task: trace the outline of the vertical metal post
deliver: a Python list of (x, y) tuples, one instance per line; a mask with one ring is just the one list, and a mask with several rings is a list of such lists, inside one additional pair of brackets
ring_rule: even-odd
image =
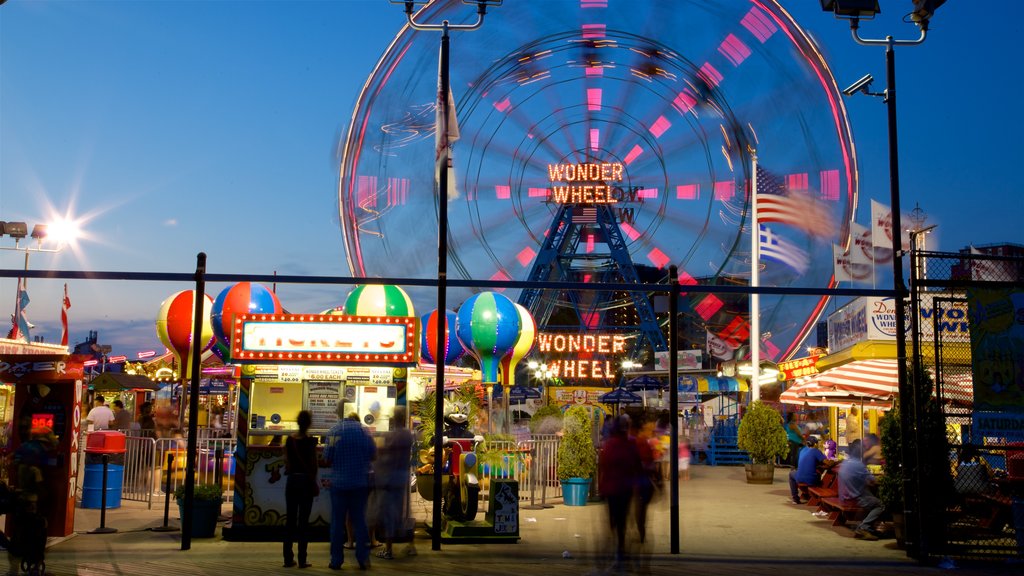
[(169, 505), (171, 493), (172, 477), (172, 473), (174, 458), (174, 454), (168, 451), (164, 486), (165, 496), (163, 522), (162, 526), (153, 528), (150, 530), (160, 532), (175, 531), (179, 528), (169, 526)]
[(904, 284), (903, 268), (901, 206), (900, 202), (896, 89), (895, 56), (893, 36), (887, 36), (886, 41), (886, 81), (885, 98), (887, 113), (890, 179), (890, 194), (894, 289), (897, 294), (895, 305), (896, 310), (897, 360), (898, 387), (902, 405), (900, 410), (901, 428), (904, 432), (905, 438), (901, 448), (905, 470), (903, 487), (907, 528), (906, 546), (909, 556), (918, 557), (921, 551), (919, 507), (917, 501), (919, 483), (917, 477), (919, 471), (917, 451), (909, 449), (910, 445), (917, 446), (916, 439), (909, 444), (906, 437), (916, 437), (918, 411), (914, 391), (914, 386), (909, 377), (907, 368), (906, 305), (907, 290)]
[(436, 342), (435, 406), (434, 463), (432, 521), (432, 550), (440, 550), (441, 544), (442, 515), (441, 504), (442, 492), (444, 387), (445, 351), (446, 337), (448, 332), (446, 307), (448, 211), (447, 205), (449, 146), (448, 138), (449, 126), (449, 44), (448, 21), (442, 22), (442, 31), (440, 51), (440, 81), (441, 121), (439, 129), (443, 130), (441, 141), (443, 145), (440, 152), (438, 183), (439, 222), (438, 235), (438, 278), (437, 301), (438, 328)]
[(185, 484), (185, 492), (182, 504), (182, 533), (181, 550), (189, 550), (191, 546), (192, 523), (197, 447), (198, 419), (198, 406), (201, 363), (201, 356), (203, 349), (202, 329), (205, 312), (205, 288), (206, 254), (201, 251), (197, 256), (197, 266), (195, 276), (196, 283), (193, 310), (192, 348), (190, 352), (191, 374), (189, 402), (189, 425), (187, 441)]
[(679, 522), (680, 518), (679, 501), (679, 473), (678, 462), (679, 458), (678, 391), (678, 360), (677, 356), (678, 338), (678, 291), (679, 283), (677, 266), (673, 265), (669, 268), (670, 291), (669, 296), (669, 377), (670, 433), (670, 531), (671, 554), (680, 554), (680, 533)]
[(103, 454), (102, 459), (101, 503), (100, 520), (100, 526), (88, 533), (91, 534), (108, 534), (117, 532), (116, 528), (106, 527), (105, 523), (107, 503), (108, 477), (109, 454)]

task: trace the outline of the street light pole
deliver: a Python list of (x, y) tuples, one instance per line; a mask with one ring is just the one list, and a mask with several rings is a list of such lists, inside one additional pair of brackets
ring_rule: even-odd
[[(886, 46), (886, 87), (884, 93), (876, 94), (868, 91), (871, 80), (869, 75), (843, 91), (848, 97), (858, 92), (883, 97), (887, 107), (889, 157), (893, 280), (895, 293), (895, 317), (898, 389), (901, 400), (900, 422), (904, 435), (901, 448), (902, 459), (905, 464), (913, 463), (909, 473), (904, 474), (903, 493), (915, 498), (905, 497), (906, 539), (905, 543), (909, 556), (918, 558), (925, 548), (920, 501), (921, 488), (919, 451), (909, 447), (918, 445), (918, 408), (913, 384), (908, 376), (905, 306), (908, 292), (904, 281), (901, 212), (899, 182), (896, 90), (895, 47), (922, 44), (926, 39), (930, 17), (945, 0), (914, 0), (915, 8), (911, 17), (920, 30), (919, 38), (912, 40), (896, 40), (891, 35), (881, 39), (866, 39), (859, 35), (859, 18), (872, 18), (881, 11), (878, 2), (873, 0), (821, 0), (823, 10), (834, 13), (836, 17), (850, 20), (851, 35), (858, 44), (870, 46)], [(915, 372), (913, 378), (920, 379), (920, 373)], [(917, 315), (919, 311), (912, 308), (911, 313)]]
[[(62, 232), (56, 235), (56, 246), (52, 248), (45, 248), (42, 242), (53, 235), (48, 234), (48, 230), (51, 225), (45, 224), (34, 224), (30, 237), (36, 241), (36, 246), (22, 246), (20, 241), (28, 235), (28, 225), (24, 222), (0, 222), (0, 236), (8, 235), (15, 239), (15, 245), (11, 247), (0, 246), (0, 250), (17, 251), (24, 253), (24, 272), (28, 272), (31, 252), (52, 253), (58, 253), (64, 249), (73, 233), (72, 229), (61, 223), (56, 224)], [(17, 323), (22, 311), (21, 296), (22, 290), (27, 290), (27, 274), (18, 280), (18, 285), (15, 291), (14, 327), (20, 335), (20, 329)], [(28, 333), (19, 336), (29, 341)]]
[(432, 515), (432, 550), (440, 550), (442, 522), (441, 504), (443, 455), (444, 369), (443, 353), (448, 332), (446, 308), (447, 272), (448, 201), (450, 149), (449, 132), (450, 100), (450, 82), (449, 31), (472, 31), (481, 27), (488, 5), (500, 5), (503, 0), (463, 0), (464, 4), (477, 4), (477, 20), (471, 24), (452, 25), (445, 19), (439, 24), (428, 24), (417, 22), (414, 17), (414, 9), (417, 4), (426, 4), (428, 0), (389, 0), (395, 4), (403, 4), (409, 26), (417, 31), (441, 31), (439, 65), (439, 92), (440, 120), (436, 128), (440, 133), (437, 162), (438, 204), (438, 264), (437, 311), (438, 323), (436, 346), (440, 356), (436, 361), (435, 390), (434, 465)]

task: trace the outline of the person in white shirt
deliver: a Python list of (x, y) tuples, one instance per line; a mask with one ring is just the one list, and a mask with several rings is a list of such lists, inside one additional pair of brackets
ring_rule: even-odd
[(105, 405), (105, 399), (101, 394), (94, 397), (94, 408), (91, 409), (86, 418), (87, 422), (93, 426), (93, 430), (106, 430), (110, 428), (110, 424), (115, 417), (111, 409)]

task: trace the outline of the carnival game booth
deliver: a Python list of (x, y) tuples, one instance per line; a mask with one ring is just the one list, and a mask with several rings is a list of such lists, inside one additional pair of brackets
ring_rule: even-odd
[(724, 376), (708, 375), (680, 375), (678, 382), (679, 398), (688, 398), (696, 412), (687, 421), (687, 416), (681, 412), (691, 437), (691, 450), (695, 453), (704, 451), (708, 465), (738, 464), (747, 462), (747, 455), (737, 447), (738, 430), (741, 408), (746, 402), (749, 385), (745, 379)]
[[(70, 535), (74, 531), (75, 487), (77, 482), (79, 462), (77, 458), (81, 433), (82, 411), (85, 389), (83, 378), (85, 356), (66, 355), (66, 347), (53, 348), (40, 355), (37, 347), (23, 348), (15, 343), (9, 347), (5, 345), (4, 350), (27, 351), (32, 353), (0, 353), (0, 381), (12, 387), (14, 391), (10, 445), (12, 453), (21, 453), (20, 459), (40, 467), (46, 489), (40, 494), (39, 511), (47, 517), (47, 535), (61, 537)], [(8, 475), (15, 489), (17, 476), (12, 458)], [(6, 531), (12, 530), (13, 515), (8, 515)]]
[(138, 416), (138, 407), (143, 403), (152, 399), (160, 385), (144, 375), (136, 375), (118, 372), (105, 372), (94, 378), (89, 382), (89, 387), (94, 394), (103, 395), (108, 406), (116, 399), (120, 399), (124, 404), (124, 409), (134, 416)]

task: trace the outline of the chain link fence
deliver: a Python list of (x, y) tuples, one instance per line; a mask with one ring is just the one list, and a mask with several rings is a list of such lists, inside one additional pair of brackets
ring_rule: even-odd
[[(978, 429), (979, 414), (994, 397), (1006, 398), (1001, 410), (1022, 412), (1021, 394), (1012, 383), (1021, 381), (1019, 359), (1005, 356), (1012, 344), (993, 354), (979, 349), (979, 343), (991, 326), (972, 306), (1008, 304), (1009, 322), (1014, 322), (1010, 297), (1024, 293), (1024, 259), (973, 253), (918, 252), (912, 255), (912, 310), (921, 310), (912, 323), (911, 375), (915, 392), (918, 450), (916, 488), (920, 510), (922, 551), (932, 557), (991, 558), (1019, 558), (1024, 550), (1024, 466), (1014, 466), (1018, 457), (1024, 464), (1024, 444), (1015, 441), (1014, 435)], [(937, 427), (930, 421), (937, 413), (939, 433), (931, 434), (927, 430)]]

